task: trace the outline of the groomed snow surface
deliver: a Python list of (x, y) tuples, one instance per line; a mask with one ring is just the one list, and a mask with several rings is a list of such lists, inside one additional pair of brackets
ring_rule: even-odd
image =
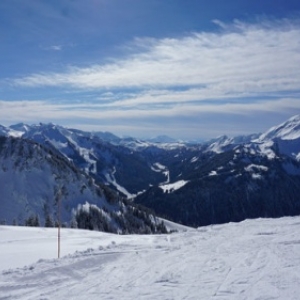
[(300, 299), (300, 217), (289, 218), (248, 220), (240, 223), (202, 227), (198, 229), (189, 229), (168, 235), (135, 235), (121, 236), (97, 232), (79, 230), (63, 229), (61, 245), (62, 259), (57, 259), (57, 229), (28, 228), (0, 226), (0, 299), (56, 300), (63, 299), (87, 299), (91, 300), (118, 299), (239, 299), (261, 300), (266, 299)]

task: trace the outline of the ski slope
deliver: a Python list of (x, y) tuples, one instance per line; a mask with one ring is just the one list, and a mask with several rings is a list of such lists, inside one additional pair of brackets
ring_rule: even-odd
[(189, 229), (168, 235), (134, 235), (122, 236), (97, 232), (66, 229), (62, 229), (61, 252), (63, 257), (57, 260), (57, 229), (32, 228), (0, 226), (0, 300), (22, 299), (39, 300), (87, 299), (91, 300), (118, 299), (216, 299), (220, 300), (233, 299), (239, 300), (244, 299), (258, 300), (269, 299), (299, 299), (300, 291), (300, 217), (289, 218), (248, 220), (243, 222), (203, 227), (198, 229)]

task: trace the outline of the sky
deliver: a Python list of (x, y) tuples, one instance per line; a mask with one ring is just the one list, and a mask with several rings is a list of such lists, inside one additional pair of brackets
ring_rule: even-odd
[(113, 0), (0, 0), (0, 124), (6, 126), (22, 122), (29, 124), (52, 122), (63, 126), (91, 131), (109, 131), (120, 136), (151, 137), (164, 134), (181, 139), (210, 139), (224, 134), (231, 136), (263, 132), (300, 112), (300, 4), (299, 0)]

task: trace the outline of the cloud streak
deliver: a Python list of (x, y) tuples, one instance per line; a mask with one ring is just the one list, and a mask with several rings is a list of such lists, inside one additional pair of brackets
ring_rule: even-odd
[(19, 78), (13, 81), (14, 85), (31, 87), (48, 86), (72, 87), (80, 89), (157, 88), (170, 88), (174, 86), (204, 86), (207, 91), (213, 90), (217, 91), (222, 95), (237, 93), (246, 93), (276, 91), (299, 89), (300, 69), (296, 66), (300, 66), (300, 25), (294, 22), (286, 22), (266, 23), (253, 25), (238, 22), (225, 26), (218, 32), (213, 33), (199, 32), (182, 38), (148, 39), (136, 39), (132, 47), (136, 53), (122, 59), (117, 59), (110, 63), (102, 65), (95, 65), (85, 68), (72, 67), (63, 73), (43, 73), (33, 74), (23, 78)]
[(182, 116), (196, 116), (200, 114), (204, 115), (209, 113), (246, 115), (250, 115), (256, 112), (269, 112), (284, 111), (290, 113), (299, 108), (299, 103), (298, 99), (293, 99), (284, 98), (274, 101), (263, 101), (255, 103), (225, 103), (217, 105), (212, 104), (196, 105), (177, 105), (170, 108), (154, 107), (151, 109), (133, 109), (125, 110), (122, 108), (116, 108), (113, 110), (104, 110), (101, 104), (55, 104), (44, 101), (0, 101), (0, 118), (6, 122), (17, 122), (21, 119), (25, 121), (34, 119), (43, 121), (55, 119), (60, 120), (67, 118), (86, 118), (98, 120), (101, 119), (118, 120), (123, 119), (135, 120), (147, 118), (170, 118)]
[[(53, 120), (53, 115), (58, 120), (74, 120), (89, 119), (96, 123), (99, 119), (109, 122), (111, 127), (134, 127), (129, 122), (136, 122), (138, 128), (143, 123), (156, 128), (158, 123), (172, 119), (173, 124), (180, 124), (180, 118), (184, 119), (182, 126), (194, 128), (197, 118), (210, 115), (229, 116), (244, 116), (248, 117), (252, 114), (281, 114), (287, 116), (300, 112), (299, 98), (300, 92), (300, 23), (294, 20), (283, 20), (279, 21), (262, 21), (255, 24), (244, 23), (237, 21), (231, 24), (225, 24), (219, 21), (213, 21), (220, 27), (214, 32), (196, 32), (182, 37), (157, 39), (145, 38), (137, 38), (127, 47), (126, 56), (111, 59), (105, 64), (97, 64), (82, 68), (74, 66), (66, 68), (64, 72), (51, 72), (36, 73), (21, 78), (6, 80), (10, 85), (24, 90), (49, 88), (63, 92), (65, 96), (69, 93), (73, 103), (68, 103), (68, 99), (61, 99), (63, 103), (59, 104), (48, 101), (19, 101), (12, 103), (0, 101), (0, 117), (5, 120), (9, 118), (28, 120)], [(71, 91), (76, 95), (89, 95), (88, 99), (76, 104)]]

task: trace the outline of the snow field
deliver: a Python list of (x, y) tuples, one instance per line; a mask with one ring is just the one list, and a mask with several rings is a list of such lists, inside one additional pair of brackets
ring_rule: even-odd
[(134, 235), (122, 236), (97, 232), (66, 229), (62, 229), (62, 259), (56, 259), (56, 229), (38, 229), (0, 226), (1, 250), (0, 263), (1, 268), (0, 279), (0, 299), (37, 299), (41, 300), (60, 299), (178, 299), (249, 299), (253, 300), (274, 299), (299, 299), (300, 285), (300, 240), (299, 235), (300, 217), (290, 218), (249, 220), (239, 223), (203, 227), (198, 229), (190, 229), (169, 235)]

